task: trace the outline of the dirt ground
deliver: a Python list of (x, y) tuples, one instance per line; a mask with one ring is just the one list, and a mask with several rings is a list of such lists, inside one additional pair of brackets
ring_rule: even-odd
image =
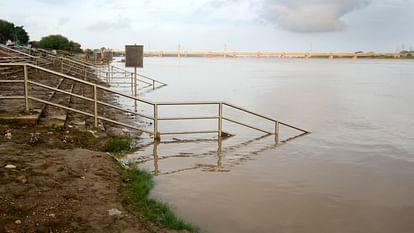
[(96, 151), (101, 149), (107, 137), (104, 132), (86, 131), (80, 132), (35, 126), (9, 125), (5, 123), (0, 123), (0, 233), (7, 232), (45, 232), (50, 233), (71, 232), (174, 232), (156, 226), (144, 218), (135, 217), (126, 211), (122, 204), (124, 197), (119, 193), (122, 183), (118, 175), (118, 166), (106, 152)]

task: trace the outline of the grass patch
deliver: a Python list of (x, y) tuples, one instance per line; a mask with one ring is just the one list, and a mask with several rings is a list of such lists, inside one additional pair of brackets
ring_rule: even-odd
[(56, 132), (60, 132), (64, 131), (64, 127), (62, 126), (60, 126), (56, 124), (52, 124), (49, 128), (50, 131)]
[(80, 147), (83, 148), (87, 148), (95, 150), (101, 150), (103, 146), (103, 143), (101, 138), (96, 138), (92, 133), (87, 131), (88, 130), (76, 130), (71, 132), (71, 136), (76, 144)]
[(104, 150), (108, 152), (114, 152), (129, 151), (132, 147), (132, 139), (131, 137), (123, 136), (113, 136), (107, 141), (104, 147)]
[(126, 185), (123, 188), (123, 192), (128, 197), (127, 204), (127, 208), (132, 212), (146, 217), (153, 222), (168, 228), (178, 230), (186, 230), (195, 233), (199, 232), (198, 228), (177, 217), (173, 212), (168, 204), (152, 199), (148, 197), (150, 191), (153, 187), (153, 177), (149, 172), (135, 168), (135, 169), (121, 171), (121, 178)]

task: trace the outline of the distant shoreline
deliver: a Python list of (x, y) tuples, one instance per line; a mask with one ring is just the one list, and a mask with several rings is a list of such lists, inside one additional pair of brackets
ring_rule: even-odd
[[(388, 52), (378, 53), (380, 52), (365, 52), (361, 51), (355, 52), (296, 52), (270, 51), (225, 51), (227, 50), (219, 51), (197, 50), (144, 50), (144, 56), (149, 57), (218, 57), (231, 58), (246, 57), (269, 58), (311, 58), (334, 59), (344, 58), (353, 59), (392, 59), (414, 59), (414, 51)], [(124, 55), (124, 51), (114, 51), (115, 54)]]
[[(187, 55), (183, 55), (179, 56), (175, 55), (165, 55), (161, 56), (155, 55), (144, 55), (144, 57), (169, 57), (169, 58), (173, 57), (177, 57), (200, 58), (260, 58), (264, 58), (285, 59), (354, 59), (356, 58), (350, 57), (335, 57), (333, 58), (320, 56), (304, 57), (281, 57), (283, 58), (268, 56), (262, 56), (258, 57), (252, 56), (244, 56), (234, 57), (226, 56), (228, 57), (221, 56), (217, 56)], [(371, 57), (358, 57), (357, 59), (384, 59), (403, 60), (414, 60), (414, 57), (399, 57), (379, 56), (373, 56)]]

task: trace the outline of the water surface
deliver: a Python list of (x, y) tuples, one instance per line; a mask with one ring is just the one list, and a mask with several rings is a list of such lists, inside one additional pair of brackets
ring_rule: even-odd
[[(134, 154), (127, 156), (124, 160), (152, 170), (156, 175), (156, 186), (151, 195), (173, 205), (179, 215), (198, 226), (204, 231), (214, 233), (229, 232), (362, 232), (414, 232), (414, 69), (413, 61), (383, 60), (318, 59), (190, 58), (146, 58), (142, 73), (166, 82), (169, 86), (144, 94), (144, 98), (162, 101), (221, 100), (243, 106), (254, 111), (286, 121), (309, 130), (313, 133), (276, 146), (272, 136), (261, 138), (262, 134), (229, 124), (224, 128), (237, 136), (217, 142), (216, 135), (197, 135), (189, 139), (214, 139), (193, 142), (163, 143), (146, 147)], [(203, 121), (196, 124), (185, 122), (164, 123), (159, 127), (165, 131), (197, 127), (206, 128), (217, 127), (216, 122)], [(180, 109), (162, 108), (159, 113), (165, 116), (214, 113), (217, 109)], [(274, 126), (229, 110), (232, 117), (269, 129)], [(166, 137), (164, 141), (177, 141), (173, 137)], [(284, 131), (284, 136), (294, 132)]]

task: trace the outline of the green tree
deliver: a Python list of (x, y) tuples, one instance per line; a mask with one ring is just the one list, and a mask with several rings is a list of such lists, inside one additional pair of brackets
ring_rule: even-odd
[(81, 46), (79, 43), (72, 41), (70, 41), (69, 44), (70, 51), (73, 53), (82, 53)]
[(0, 43), (5, 43), (9, 40), (13, 41), (18, 42), (21, 44), (26, 44), (29, 40), (29, 36), (28, 34), (23, 27), (24, 26), (16, 26), (12, 23), (5, 20), (0, 20)]
[(32, 48), (40, 48), (39, 43), (39, 41), (30, 41), (29, 44), (31, 44)]
[(20, 41), (20, 43), (25, 44), (29, 41), (29, 36), (28, 34), (23, 27), (24, 26), (17, 26), (14, 28), (14, 32), (15, 42)]
[(40, 48), (48, 49), (63, 50), (69, 51), (73, 53), (82, 53), (81, 46), (79, 43), (73, 41), (69, 41), (69, 39), (61, 35), (48, 35), (50, 36), (42, 37), (41, 40), (37, 43), (36, 47), (37, 46)]
[(0, 18), (0, 43), (6, 44), (7, 40), (14, 40), (14, 24), (9, 22), (5, 20), (1, 20)]
[(63, 50), (68, 50), (69, 46), (69, 40), (65, 37), (61, 35), (48, 35), (50, 36), (42, 37), (38, 44), (39, 47), (42, 48), (48, 49)]

